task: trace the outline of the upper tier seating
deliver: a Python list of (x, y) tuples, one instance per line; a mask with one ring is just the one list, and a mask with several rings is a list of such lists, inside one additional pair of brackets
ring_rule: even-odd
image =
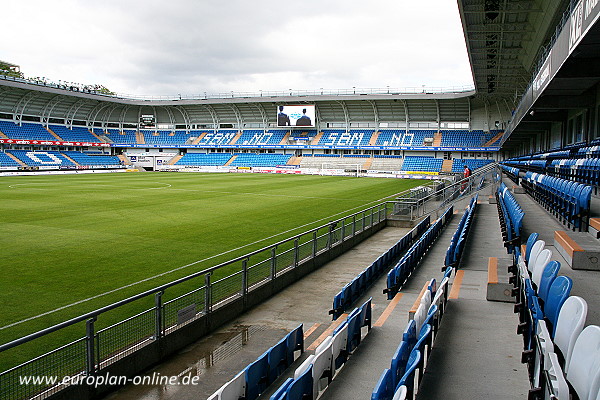
[(75, 126), (70, 129), (62, 125), (50, 125), (49, 127), (52, 131), (63, 139), (63, 141), (70, 142), (89, 142), (96, 143), (100, 142), (95, 136), (91, 134), (87, 128), (83, 127)]
[(445, 130), (440, 132), (442, 132), (442, 136), (441, 147), (480, 147), (485, 144), (484, 139), (484, 135), (483, 131), (454, 130)]
[[(218, 130), (217, 132), (211, 131), (206, 132), (204, 136), (198, 143), (198, 145), (226, 145), (230, 143), (234, 139), (238, 132), (237, 130)], [(206, 131), (191, 131), (192, 136), (199, 136), (201, 135)]]
[(125, 130), (121, 132), (117, 129), (108, 129), (106, 133), (109, 138), (116, 144), (137, 144), (136, 131), (134, 130)]
[(150, 130), (140, 130), (144, 137), (146, 144), (159, 145), (179, 145), (188, 144), (188, 140), (194, 136), (184, 131), (176, 131), (160, 130), (156, 131)]
[(105, 155), (73, 151), (63, 151), (62, 153), (69, 157), (78, 164), (84, 166), (112, 166), (121, 164), (120, 160), (117, 156), (109, 155)]
[(381, 130), (375, 144), (377, 146), (408, 146), (412, 145), (414, 134), (406, 134), (406, 131), (402, 129), (403, 130)]
[(227, 163), (232, 156), (232, 153), (212, 153), (208, 154), (198, 153), (186, 153), (175, 165), (203, 166), (221, 166)]
[[(482, 145), (484, 145), (492, 139), (497, 135), (504, 131), (498, 130), (490, 130), (489, 133), (484, 133), (483, 136)], [(500, 137), (490, 144), (488, 146), (492, 147), (493, 146), (499, 146), (500, 144), (500, 140), (502, 139), (502, 135)]]
[(289, 155), (267, 153), (265, 154), (242, 153), (238, 154), (234, 161), (230, 164), (231, 166), (250, 167), (274, 167), (284, 165), (286, 165), (289, 160), (291, 156)]
[(29, 123), (23, 123), (19, 126), (12, 122), (8, 121), (0, 121), (0, 132), (4, 133), (9, 139), (24, 140), (34, 140), (53, 141), (57, 141), (58, 139), (44, 128), (41, 124)]
[(280, 144), (283, 139), (288, 131), (284, 130), (269, 130), (266, 132), (262, 130), (245, 130), (240, 137), (235, 143), (235, 145), (276, 145)]
[(406, 156), (402, 168), (403, 171), (426, 172), (441, 172), (443, 160), (438, 158), (421, 156)]
[(323, 131), (323, 135), (317, 145), (334, 146), (367, 146), (374, 131), (373, 129), (357, 130), (351, 130), (347, 132), (343, 129), (329, 129)]
[(432, 130), (409, 130), (409, 135), (413, 135), (413, 137), (411, 145), (414, 146), (423, 146), (425, 138), (429, 138), (432, 139), (435, 137), (436, 131)]
[(17, 150), (7, 150), (7, 153), (11, 153), (29, 166), (40, 167), (51, 167), (70, 166), (74, 168), (75, 164), (66, 158), (60, 153), (56, 151), (39, 151)]

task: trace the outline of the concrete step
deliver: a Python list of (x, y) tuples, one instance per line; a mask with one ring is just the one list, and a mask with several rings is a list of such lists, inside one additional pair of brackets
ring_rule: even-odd
[(486, 299), (489, 301), (497, 301), (501, 302), (514, 303), (514, 299), (511, 294), (513, 286), (508, 283), (509, 274), (508, 273), (507, 268), (511, 263), (509, 258), (490, 257), (488, 263), (488, 279)]
[(555, 231), (554, 236), (554, 246), (567, 262), (573, 270), (593, 270), (600, 271), (600, 264), (598, 261), (600, 257), (600, 247), (597, 240), (588, 233), (584, 232), (575, 232)]

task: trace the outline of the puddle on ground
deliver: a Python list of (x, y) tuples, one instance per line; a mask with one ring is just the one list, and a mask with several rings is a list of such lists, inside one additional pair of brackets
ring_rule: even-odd
[[(153, 369), (141, 375), (140, 379), (147, 378), (148, 384), (136, 385), (131, 384), (107, 396), (104, 400), (164, 400), (193, 398), (198, 399), (206, 399), (224, 383), (275, 343), (287, 333), (283, 330), (275, 329), (261, 325), (234, 325), (229, 328), (210, 335), (189, 346)], [(179, 384), (170, 384), (169, 379), (175, 379)], [(190, 384), (193, 377), (196, 383)]]

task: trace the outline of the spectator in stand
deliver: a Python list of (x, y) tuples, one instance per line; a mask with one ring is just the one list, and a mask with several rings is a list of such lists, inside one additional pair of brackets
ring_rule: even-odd
[(463, 175), (463, 183), (460, 189), (464, 191), (469, 177), (470, 177), (472, 172), (471, 171), (469, 167), (465, 164), (464, 166)]

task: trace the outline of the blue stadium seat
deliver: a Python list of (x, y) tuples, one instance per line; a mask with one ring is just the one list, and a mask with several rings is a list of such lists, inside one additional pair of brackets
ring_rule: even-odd
[(285, 399), (289, 400), (300, 400), (313, 399), (313, 366), (309, 365), (303, 373), (290, 384), (287, 390)]
[(401, 378), (405, 372), (408, 359), (413, 347), (409, 342), (403, 340), (398, 347), (395, 352), (392, 358), (391, 363), (391, 370), (393, 377), (394, 387), (397, 386)]
[(395, 388), (393, 374), (390, 369), (385, 369), (379, 379), (373, 391), (371, 396), (371, 400), (392, 400), (394, 393)]
[(421, 360), (422, 356), (420, 350), (414, 348), (411, 353), (408, 360), (405, 374), (403, 375), (398, 384), (398, 386), (406, 386), (407, 390), (407, 396), (410, 400), (414, 398), (415, 389), (415, 374), (418, 374), (417, 367), (421, 364)]
[(245, 371), (246, 389), (246, 400), (254, 400), (265, 390), (269, 382), (269, 373), (268, 352), (266, 352), (255, 361), (246, 367)]
[(555, 334), (556, 324), (561, 307), (569, 296), (573, 283), (572, 278), (565, 276), (558, 276), (553, 282), (549, 289), (546, 302), (544, 306), (544, 313), (547, 319), (550, 324), (549, 329), (554, 337)]
[(269, 384), (275, 381), (277, 377), (281, 375), (288, 367), (288, 353), (287, 338), (284, 338), (274, 346), (268, 350), (268, 363), (269, 367), (268, 382)]
[(270, 400), (283, 400), (287, 399), (287, 391), (290, 386), (294, 381), (294, 379), (293, 378), (289, 378), (284, 381), (284, 382), (273, 394), (270, 398)]
[(294, 353), (297, 351), (304, 352), (304, 343), (303, 324), (301, 324), (287, 335), (285, 339), (287, 344), (287, 364), (288, 366), (292, 364), (294, 360)]

